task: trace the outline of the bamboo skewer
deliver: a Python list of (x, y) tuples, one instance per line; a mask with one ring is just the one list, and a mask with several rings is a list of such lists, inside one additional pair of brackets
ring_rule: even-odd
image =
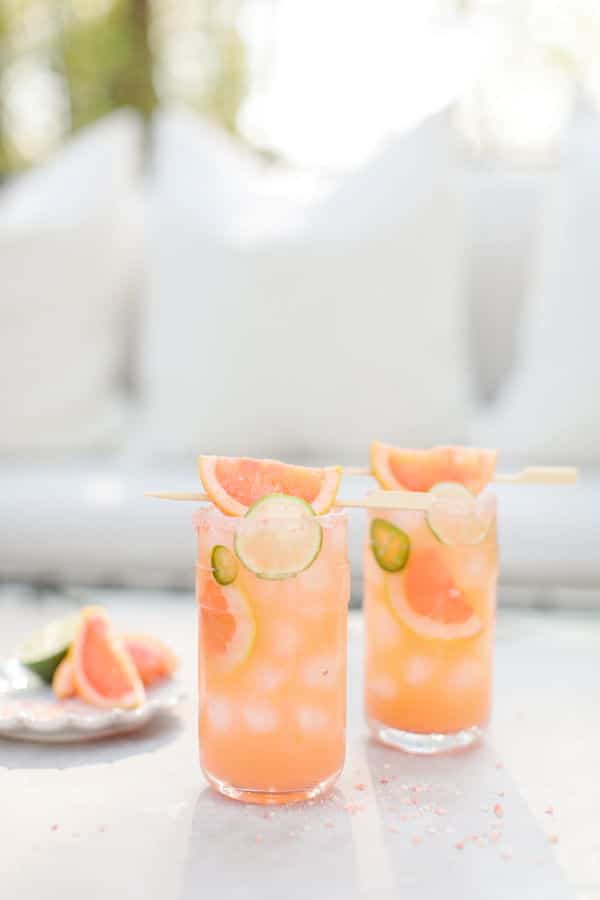
[[(360, 499), (338, 499), (334, 506), (342, 508), (428, 510), (434, 496), (428, 492), (422, 492), (403, 490), (386, 490), (378, 489)], [(519, 485), (568, 485), (577, 483), (578, 471), (575, 467), (528, 466), (515, 473), (498, 474), (494, 479), (496, 483)], [(148, 491), (145, 496), (159, 499), (177, 501), (211, 502), (206, 492)], [(367, 469), (345, 469), (346, 474), (367, 473)]]
[[(515, 473), (497, 473), (493, 479), (495, 483), (522, 485), (543, 485), (576, 484), (578, 477), (578, 468), (570, 466), (528, 466)], [(354, 476), (373, 476), (369, 467), (343, 467), (343, 475)]]
[(528, 466), (515, 473), (500, 473), (495, 476), (495, 482), (505, 484), (527, 485), (528, 484), (532, 485), (536, 484), (545, 485), (575, 484), (578, 479), (578, 468), (569, 466)]
[[(423, 492), (376, 490), (361, 499), (353, 500), (338, 499), (335, 504), (335, 508), (393, 509), (414, 510), (422, 511), (428, 509), (435, 495)], [(151, 491), (145, 492), (144, 496), (165, 500), (203, 502), (211, 502), (207, 494), (196, 492)]]

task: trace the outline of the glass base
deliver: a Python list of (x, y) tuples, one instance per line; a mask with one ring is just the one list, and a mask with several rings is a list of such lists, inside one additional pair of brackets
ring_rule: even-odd
[(263, 805), (272, 805), (291, 804), (309, 800), (322, 796), (329, 791), (339, 777), (341, 770), (312, 787), (295, 791), (278, 791), (274, 790), (260, 791), (237, 787), (225, 782), (208, 772), (204, 770), (205, 777), (216, 791), (228, 798), (247, 803)]
[(380, 742), (386, 745), (409, 753), (423, 755), (431, 755), (449, 752), (468, 747), (481, 740), (484, 734), (484, 728), (478, 725), (456, 732), (446, 734), (434, 733), (425, 734), (401, 730), (386, 725), (374, 719), (368, 718), (367, 722), (373, 736)]

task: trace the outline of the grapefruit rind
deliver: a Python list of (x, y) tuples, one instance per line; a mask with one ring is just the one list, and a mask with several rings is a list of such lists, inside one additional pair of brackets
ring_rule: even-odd
[(68, 653), (63, 659), (55, 671), (52, 682), (52, 688), (57, 699), (62, 700), (75, 696), (75, 686), (72, 659)]
[(234, 539), (235, 551), (243, 566), (257, 577), (266, 580), (283, 580), (296, 576), (310, 567), (319, 555), (323, 542), (323, 531), (310, 504), (299, 498), (281, 494), (273, 494), (259, 500), (249, 509), (237, 528)]
[[(205, 652), (210, 659), (210, 664), (215, 672), (223, 676), (231, 674), (245, 664), (252, 652), (256, 637), (256, 623), (251, 604), (245, 594), (239, 587), (218, 585), (213, 579), (213, 588), (217, 590), (222, 599), (220, 607), (204, 604), (205, 590), (210, 584), (211, 575), (198, 568), (198, 593), (201, 615), (202, 629), (205, 634)], [(224, 651), (217, 653), (209, 649), (210, 643), (208, 632), (210, 628), (219, 626), (219, 619), (224, 615), (231, 616), (235, 624), (235, 630)]]
[(372, 473), (384, 489), (405, 489), (419, 491), (428, 491), (437, 483), (454, 481), (462, 484), (474, 494), (478, 494), (487, 486), (494, 476), (497, 456), (497, 451), (492, 449), (452, 446), (442, 446), (424, 450), (416, 450), (401, 448), (378, 442), (372, 442), (370, 449), (370, 463)]
[(430, 492), (435, 498), (426, 513), (426, 521), (432, 533), (440, 543), (447, 545), (473, 545), (482, 543), (489, 533), (493, 519), (493, 512), (482, 503), (464, 486), (456, 482), (443, 482), (432, 487)]
[(372, 521), (370, 528), (370, 544), (373, 555), (380, 568), (387, 572), (394, 573), (399, 572), (406, 566), (410, 553), (410, 539), (406, 532), (385, 519), (377, 518)]
[[(339, 488), (342, 471), (339, 466), (318, 469), (285, 464), (275, 460), (257, 460), (246, 458), (232, 458), (202, 455), (198, 459), (198, 469), (201, 482), (210, 500), (226, 515), (242, 517), (258, 499), (276, 492), (296, 496), (309, 502), (317, 515), (324, 515), (333, 507)], [(219, 475), (219, 465), (226, 463), (234, 478), (235, 486), (250, 496), (249, 502), (243, 502), (222, 484)]]
[(453, 640), (471, 638), (478, 634), (483, 629), (483, 623), (475, 613), (463, 623), (444, 623), (418, 613), (413, 609), (407, 601), (402, 577), (386, 575), (385, 580), (386, 598), (390, 609), (394, 617), (416, 634), (426, 639)]
[[(112, 629), (106, 612), (100, 607), (89, 607), (82, 610), (81, 616), (70, 654), (73, 666), (75, 688), (79, 697), (94, 706), (105, 709), (115, 708), (131, 709), (142, 705), (145, 699), (144, 686), (133, 661), (122, 640)], [(128, 690), (117, 696), (107, 695), (92, 684), (86, 671), (86, 657), (87, 643), (91, 636), (91, 629), (94, 624), (100, 625), (104, 632), (103, 637), (108, 658), (104, 664), (104, 670), (113, 673), (118, 672), (128, 684)]]

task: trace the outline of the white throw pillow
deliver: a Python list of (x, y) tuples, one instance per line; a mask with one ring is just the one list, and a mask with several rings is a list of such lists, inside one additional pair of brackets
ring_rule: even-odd
[(142, 376), (146, 406), (144, 444), (152, 454), (238, 453), (343, 462), (364, 460), (371, 438), (418, 445), (464, 439), (468, 412), (463, 294), (463, 223), (460, 205), (453, 191), (453, 167), (445, 119), (433, 119), (411, 134), (397, 138), (367, 165), (332, 187), (317, 189), (315, 182), (263, 168), (199, 120), (173, 113), (161, 115), (156, 122), (149, 261), (151, 279), (142, 344)]
[(523, 318), (517, 363), (497, 405), (484, 413), (474, 427), (475, 442), (497, 446), (505, 456), (534, 463), (600, 463), (600, 354), (597, 347), (600, 330), (600, 306), (598, 299), (600, 280), (600, 254), (598, 244), (598, 228), (600, 221), (600, 125), (595, 117), (577, 120), (566, 146), (563, 160), (550, 185), (530, 291)]
[(134, 262), (139, 253), (140, 233), (133, 216), (135, 183), (140, 162), (140, 121), (135, 113), (119, 111), (71, 140), (51, 162), (19, 178), (0, 193), (0, 454), (18, 455), (106, 448), (114, 443), (123, 421), (124, 403), (120, 386), (126, 354), (126, 323)]

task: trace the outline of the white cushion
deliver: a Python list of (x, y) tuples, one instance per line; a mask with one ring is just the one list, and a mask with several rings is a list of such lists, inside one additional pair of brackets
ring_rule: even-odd
[(530, 462), (569, 463), (598, 463), (600, 459), (600, 354), (597, 347), (600, 330), (600, 308), (597, 295), (600, 278), (600, 255), (598, 251), (598, 223), (600, 219), (600, 181), (598, 177), (598, 161), (600, 157), (600, 125), (595, 118), (580, 120), (573, 130), (559, 171), (550, 187), (531, 290), (524, 312), (517, 364), (496, 406), (484, 414), (474, 428), (473, 437), (476, 442), (498, 446), (501, 452)]
[(139, 160), (140, 130), (138, 116), (123, 111), (107, 118), (71, 141), (50, 163), (18, 179), (0, 194), (0, 318), (0, 408), (2, 412), (0, 455), (100, 448), (114, 443), (123, 418), (123, 402), (118, 385), (125, 359), (125, 326), (132, 268), (139, 240), (132, 217), (132, 197)]
[[(3, 464), (0, 468), (0, 492), (3, 514), (0, 518), (0, 579), (19, 579), (27, 581), (175, 586), (192, 589), (196, 548), (192, 524), (194, 504), (161, 502), (143, 497), (144, 490), (166, 488), (182, 491), (194, 486), (193, 466), (188, 463), (164, 467), (88, 462), (52, 464)], [(519, 488), (504, 486), (498, 490), (500, 502), (499, 530), (502, 585), (546, 590), (557, 588), (597, 588), (589, 601), (597, 603), (600, 580), (600, 525), (597, 511), (600, 505), (600, 472), (585, 474), (577, 488)], [(355, 602), (360, 599), (365, 516), (363, 510), (350, 510), (349, 540)], [(371, 485), (364, 479), (345, 479), (341, 490), (344, 497), (362, 496)]]
[(151, 454), (189, 456), (199, 452), (280, 456), (287, 459), (362, 460), (373, 437), (419, 445), (464, 438), (468, 411), (462, 269), (463, 237), (461, 207), (450, 186), (452, 164), (445, 119), (436, 117), (414, 132), (393, 141), (365, 167), (319, 195), (312, 182), (299, 189), (297, 177), (273, 174), (235, 151), (203, 123), (173, 114), (158, 117), (151, 207), (150, 288), (142, 339), (142, 370), (146, 427), (142, 443)]
[(468, 257), (468, 297), (471, 314), (471, 357), (479, 398), (488, 404), (495, 399), (503, 383), (513, 368), (524, 301), (530, 286), (534, 257), (537, 246), (544, 195), (552, 178), (552, 172), (535, 170), (516, 170), (507, 166), (487, 167), (475, 166), (471, 163), (464, 173), (461, 186), (465, 193), (468, 229), (467, 247)]

